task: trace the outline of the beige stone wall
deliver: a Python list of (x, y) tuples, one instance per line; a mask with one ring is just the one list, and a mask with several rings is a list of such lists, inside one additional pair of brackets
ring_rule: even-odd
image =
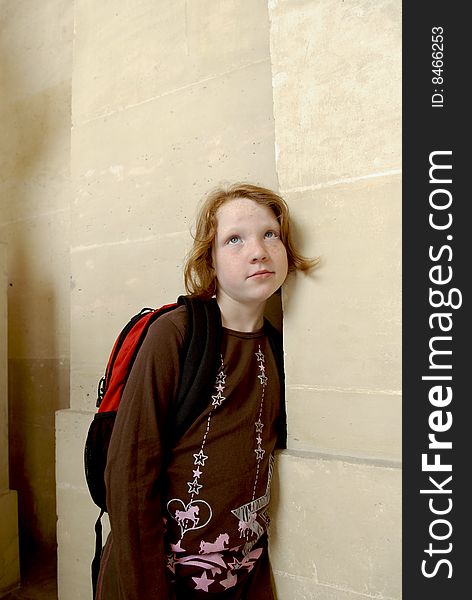
[(0, 194), (0, 241), (7, 243), (8, 309), (9, 402), (10, 408), (10, 486), (18, 492), (22, 558), (37, 549), (44, 558), (46, 549), (55, 555), (56, 541), (56, 517), (54, 453), (55, 411), (69, 404), (69, 274), (70, 104), (72, 44), (72, 2), (65, 0), (41, 2), (1, 1), (0, 20), (0, 90), (0, 120), (2, 132)]
[(284, 292), (285, 338), (289, 424), (289, 450), (281, 457), (277, 501), (277, 510), (272, 548), (277, 587), (281, 598), (340, 600), (401, 597), (401, 273), (400, 269), (401, 249), (401, 3), (395, 0), (377, 2), (321, 0), (270, 0), (270, 33), (278, 176), (281, 190), (289, 203), (296, 221), (305, 224), (300, 233), (306, 255), (320, 255), (323, 263), (313, 277), (290, 282)]

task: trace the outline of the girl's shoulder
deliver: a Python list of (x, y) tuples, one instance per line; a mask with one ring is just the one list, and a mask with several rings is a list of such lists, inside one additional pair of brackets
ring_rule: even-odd
[(183, 343), (186, 337), (188, 329), (188, 315), (186, 307), (182, 305), (172, 310), (165, 313), (157, 318), (155, 322), (149, 327), (149, 331), (147, 337), (155, 341), (177, 337), (179, 342)]

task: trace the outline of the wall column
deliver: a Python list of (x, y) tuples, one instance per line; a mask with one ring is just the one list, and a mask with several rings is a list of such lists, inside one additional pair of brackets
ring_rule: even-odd
[(269, 0), (270, 34), (277, 170), (281, 193), (288, 202), (295, 221), (303, 226), (296, 234), (306, 256), (321, 256), (321, 265), (311, 277), (298, 276), (287, 283), (283, 292), (289, 450), (280, 455), (279, 482), (274, 491), (278, 509), (273, 521), (272, 560), (280, 599), (328, 600), (397, 599), (401, 597), (401, 1), (366, 2), (362, 0)]

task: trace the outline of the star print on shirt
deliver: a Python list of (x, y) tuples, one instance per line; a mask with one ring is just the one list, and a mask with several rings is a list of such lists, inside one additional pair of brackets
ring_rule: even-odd
[(260, 350), (256, 353), (255, 354), (257, 358), (258, 361), (262, 361), (262, 363), (265, 359), (263, 352), (259, 349)]
[(193, 581), (196, 583), (195, 590), (202, 590), (206, 592), (208, 592), (208, 588), (214, 581), (213, 579), (209, 579), (207, 576), (206, 571), (204, 571), (202, 576), (198, 578), (199, 577), (192, 577)]
[(256, 454), (256, 457), (258, 461), (262, 460), (263, 457), (265, 453), (265, 450), (261, 448), (258, 448), (254, 450)]
[(259, 378), (262, 385), (266, 385), (266, 384), (268, 380), (267, 375), (266, 377), (263, 373), (262, 375), (259, 375), (258, 378)]
[(216, 383), (219, 384), (225, 385), (226, 379), (226, 374), (222, 371), (217, 375), (216, 379)]
[(215, 396), (212, 396), (213, 401), (212, 404), (213, 406), (217, 407), (221, 405), (225, 399), (226, 398), (221, 395), (221, 392), (217, 392), (219, 393)]
[(202, 485), (198, 483), (197, 479), (196, 478), (191, 482), (187, 482), (187, 483), (189, 490), (189, 494), (199, 494), (199, 490), (203, 487)]
[(264, 426), (263, 422), (259, 419), (255, 424), (256, 430), (257, 433), (261, 433)]
[(229, 573), (226, 579), (225, 580), (221, 580), (220, 583), (225, 589), (228, 589), (236, 585), (237, 581), (237, 575)]
[(235, 557), (232, 563), (228, 563), (228, 566), (234, 571), (241, 569), (242, 565), (242, 561), (240, 561), (237, 559)]
[(181, 541), (183, 540), (179, 540), (177, 544), (172, 544), (170, 545), (171, 549), (174, 553), (178, 553), (185, 552), (185, 548), (184, 550), (181, 546)]
[(198, 466), (197, 469), (193, 471), (193, 474), (194, 478), (199, 478), (202, 474), (202, 470), (201, 472)]
[(175, 565), (177, 561), (175, 559), (175, 555), (173, 554), (169, 554), (171, 555), (167, 555), (167, 565), (170, 570), (175, 574)]
[(194, 463), (196, 465), (204, 466), (205, 462), (208, 458), (208, 456), (204, 454), (202, 450), (200, 450), (199, 453), (195, 454), (193, 454), (194, 458), (195, 458)]

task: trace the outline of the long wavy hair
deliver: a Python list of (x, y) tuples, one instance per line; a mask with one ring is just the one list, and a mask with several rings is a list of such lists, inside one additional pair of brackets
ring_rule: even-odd
[(213, 266), (212, 255), (213, 246), (217, 231), (217, 211), (225, 202), (235, 199), (244, 198), (252, 200), (271, 209), (275, 215), (279, 223), (281, 231), (281, 240), (286, 248), (289, 273), (296, 270), (307, 271), (318, 265), (319, 259), (310, 259), (301, 255), (296, 248), (291, 235), (289, 209), (284, 199), (271, 190), (247, 183), (236, 183), (231, 185), (220, 186), (210, 191), (206, 196), (198, 211), (193, 245), (186, 259), (184, 270), (184, 280), (187, 293), (193, 296), (209, 298), (216, 294), (216, 278)]

